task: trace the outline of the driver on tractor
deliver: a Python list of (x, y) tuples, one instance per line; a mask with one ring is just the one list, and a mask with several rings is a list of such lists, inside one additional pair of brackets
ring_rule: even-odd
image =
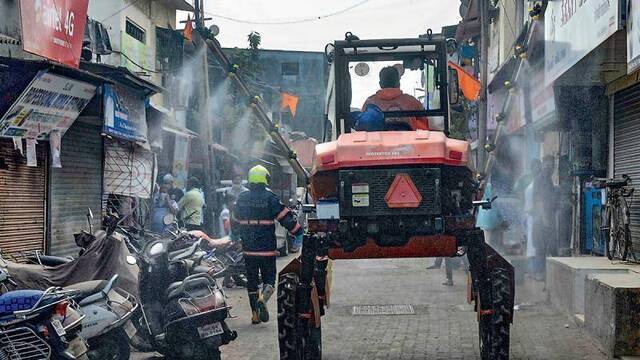
[[(379, 74), (380, 80), (379, 82), (381, 89), (367, 99), (363, 106), (363, 111), (366, 111), (368, 105), (375, 105), (383, 111), (423, 111), (424, 107), (422, 103), (411, 95), (403, 93), (400, 87), (400, 71), (394, 66), (383, 67)], [(409, 126), (411, 130), (429, 130), (429, 125), (427, 117), (408, 117), (410, 118), (386, 119), (387, 127), (397, 122)]]

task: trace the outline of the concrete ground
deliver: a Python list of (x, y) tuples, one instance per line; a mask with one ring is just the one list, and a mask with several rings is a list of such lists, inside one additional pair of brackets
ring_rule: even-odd
[[(325, 360), (362, 359), (479, 359), (476, 315), (471, 306), (466, 303), (466, 277), (462, 271), (455, 271), (453, 287), (443, 286), (444, 270), (425, 270), (431, 259), (373, 260), (342, 261), (334, 263), (332, 304), (323, 320), (323, 356)], [(519, 305), (511, 332), (511, 359), (606, 359), (593, 340), (570, 318), (551, 308), (547, 303), (542, 284), (528, 281), (529, 286), (519, 289), (516, 301)], [(238, 317), (227, 322), (239, 335), (237, 340), (221, 349), (223, 360), (238, 359), (278, 359), (277, 329), (275, 296), (269, 305), (273, 320), (266, 324), (252, 325), (245, 289), (233, 289), (226, 292), (233, 307), (232, 314)], [(384, 304), (411, 304), (416, 312), (412, 315), (352, 315), (352, 307), (358, 305), (380, 305)], [(289, 259), (278, 260), (279, 267), (284, 266)], [(147, 358), (141, 354), (136, 354), (136, 358)]]

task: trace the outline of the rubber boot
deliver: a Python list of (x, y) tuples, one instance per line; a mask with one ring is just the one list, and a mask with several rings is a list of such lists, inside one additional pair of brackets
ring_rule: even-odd
[(258, 301), (258, 312), (260, 321), (265, 322), (269, 322), (269, 315), (267, 307), (267, 303), (271, 296), (274, 292), (274, 287), (268, 284), (264, 285)]
[(252, 324), (259, 324), (260, 322), (260, 318), (258, 310), (259, 309), (258, 302), (258, 294), (254, 292), (248, 294), (249, 296), (249, 301), (252, 313)]

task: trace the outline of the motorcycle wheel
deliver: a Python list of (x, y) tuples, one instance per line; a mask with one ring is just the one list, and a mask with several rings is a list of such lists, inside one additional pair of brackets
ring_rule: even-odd
[(218, 348), (213, 348), (201, 347), (203, 348), (198, 347), (194, 354), (193, 359), (194, 360), (221, 360), (221, 354)]
[(122, 328), (118, 328), (102, 336), (89, 340), (89, 350), (87, 354), (89, 360), (114, 360), (129, 359), (130, 355), (129, 339), (126, 333)]
[(247, 286), (247, 280), (246, 275), (242, 274), (235, 274), (237, 275), (233, 275), (233, 278), (236, 286), (245, 287)]
[(288, 255), (289, 253), (289, 248), (288, 243), (289, 242), (285, 241), (284, 245), (280, 248), (277, 249), (280, 257), (284, 257)]

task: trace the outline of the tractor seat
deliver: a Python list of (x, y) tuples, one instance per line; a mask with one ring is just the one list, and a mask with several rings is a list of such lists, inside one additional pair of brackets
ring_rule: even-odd
[(187, 283), (183, 282), (175, 282), (169, 285), (166, 292), (167, 296), (167, 300), (170, 300), (181, 297), (184, 293), (192, 289), (196, 289), (208, 287), (210, 284), (209, 280), (203, 277), (189, 280)]
[(79, 299), (77, 300), (81, 300), (87, 297), (100, 292), (107, 286), (108, 282), (107, 280), (94, 280), (90, 281), (87, 281), (74, 284), (64, 287), (65, 290), (74, 290), (79, 291), (78, 295)]

